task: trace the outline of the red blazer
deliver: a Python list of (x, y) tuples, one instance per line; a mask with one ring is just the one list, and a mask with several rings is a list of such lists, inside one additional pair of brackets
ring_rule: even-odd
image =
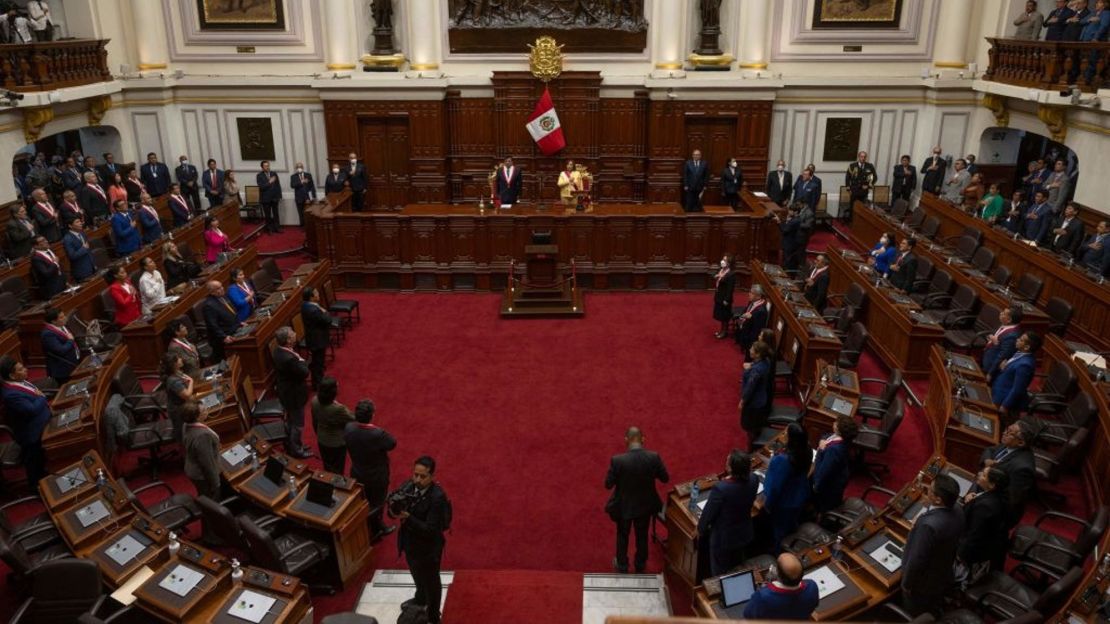
[(140, 317), (141, 313), (140, 297), (137, 289), (131, 285), (130, 293), (121, 283), (114, 283), (109, 286), (108, 292), (115, 304), (115, 324), (121, 328)]

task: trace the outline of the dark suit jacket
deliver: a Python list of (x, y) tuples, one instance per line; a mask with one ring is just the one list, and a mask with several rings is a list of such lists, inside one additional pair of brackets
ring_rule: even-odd
[[(183, 202), (178, 202), (173, 196), (169, 196), (167, 203), (173, 218), (174, 227), (179, 227), (186, 224), (192, 216), (188, 203), (184, 196), (180, 196)], [(147, 220), (142, 220), (145, 229), (147, 225)], [(140, 216), (145, 212), (146, 211), (140, 211)]]
[(332, 322), (331, 316), (320, 306), (305, 301), (302, 305), (302, 317), (305, 328), (305, 342), (308, 349), (313, 350), (324, 349), (329, 345)]
[(683, 170), (683, 185), (687, 192), (695, 194), (699, 193), (704, 190), (708, 183), (709, 177), (708, 163), (702, 158), (696, 167), (693, 160), (686, 160)]
[(127, 192), (127, 198), (129, 203), (138, 203), (141, 199), (141, 194), (143, 191), (143, 187), (140, 183), (129, 178), (124, 180), (124, 186)]
[(22, 446), (29, 446), (41, 444), (42, 433), (52, 417), (49, 401), (45, 397), (5, 386), (0, 391), (5, 413), (5, 423), (12, 428), (15, 441)]
[[(32, 232), (18, 219), (13, 218), (8, 221), (6, 228), (7, 236), (7, 255), (13, 258), (17, 258), (25, 256), (29, 254), (32, 248), (36, 234)], [(33, 221), (29, 221), (33, 229), (34, 225)]]
[(183, 193), (191, 193), (196, 186), (199, 175), (196, 166), (192, 164), (180, 165), (175, 169), (175, 175)]
[(752, 519), (752, 507), (757, 495), (759, 483), (758, 478), (752, 473), (746, 481), (737, 481), (730, 477), (716, 483), (710, 491), (707, 502), (698, 521), (698, 533), (709, 536), (711, 550), (733, 550), (744, 547), (752, 541), (754, 534)]
[(843, 494), (851, 475), (850, 450), (850, 444), (843, 442), (835, 442), (826, 446), (826, 448), (818, 451), (814, 460), (814, 470), (810, 478), (813, 493), (812, 498), (818, 512), (824, 512), (838, 507), (843, 501)]
[(59, 214), (64, 228), (62, 234), (63, 239), (71, 223), (79, 217), (85, 222), (87, 217), (80, 205), (79, 202), (74, 206), (64, 202), (58, 206)]
[(51, 243), (61, 240), (62, 233), (59, 225), (57, 209), (55, 207), (55, 215), (53, 216), (40, 208), (37, 203), (32, 201), (27, 209), (30, 217), (35, 223), (40, 234), (44, 236)]
[(290, 186), (294, 189), (295, 195), (295, 204), (305, 204), (310, 198), (315, 200), (316, 196), (316, 189), (312, 175), (306, 171), (304, 174), (304, 183), (301, 182), (301, 177), (298, 173), (293, 173), (290, 178)]
[(917, 276), (918, 267), (916, 255), (911, 252), (898, 265), (898, 270), (890, 273), (889, 280), (893, 286), (908, 293), (914, 292), (913, 286)]
[(522, 191), (522, 168), (514, 165), (512, 177), (506, 181), (504, 168), (499, 169), (496, 179), (496, 189), (500, 200), (502, 204), (515, 204), (519, 200), (519, 196)]
[(796, 191), (794, 179), (790, 171), (787, 170), (783, 172), (783, 182), (780, 187), (777, 170), (770, 170), (767, 176), (765, 187), (765, 191), (769, 198), (774, 202), (781, 205), (790, 201), (792, 194), (792, 188), (795, 193)]
[[(793, 201), (805, 203), (815, 213), (822, 194), (822, 184), (820, 179), (816, 177), (811, 177), (808, 181), (800, 177), (794, 182), (793, 191)], [(785, 198), (790, 198), (788, 193)]]
[(122, 167), (118, 164), (113, 164), (111, 167), (106, 163), (97, 166), (97, 170), (102, 182), (106, 185), (111, 184), (115, 173), (120, 172), (122, 175)]
[(905, 173), (902, 164), (894, 165), (892, 176), (893, 183), (892, 186), (892, 196), (895, 198), (901, 197), (903, 193), (909, 193), (916, 188), (917, 176), (917, 168), (911, 164), (908, 168), (910, 173)]
[[(1078, 22), (1069, 24), (1065, 24), (1063, 36), (1063, 41), (1079, 41), (1080, 37), (1085, 25), (1086, 20), (1090, 14), (1090, 9), (1086, 7), (1082, 10), (1077, 12), (1073, 11), (1073, 15), (1079, 18)], [(1089, 6), (1093, 6), (1094, 3), (1090, 3)]]
[(60, 257), (57, 264), (53, 263), (36, 253), (31, 253), (31, 268), (35, 283), (38, 285), (40, 293), (43, 299), (49, 299), (64, 290), (66, 285), (65, 275), (60, 266)]
[(979, 495), (964, 506), (964, 511), (966, 530), (958, 551), (959, 559), (968, 564), (986, 561), (997, 561), (1004, 555), (1008, 546), (1010, 525), (1008, 523), (1010, 511), (1007, 502), (1000, 491), (991, 491)]
[(1042, 244), (1050, 233), (1053, 219), (1051, 208), (1047, 203), (1039, 205), (1034, 205), (1029, 208), (1024, 221), (1022, 235), (1025, 239)]
[(44, 352), (47, 375), (56, 380), (67, 380), (80, 361), (80, 352), (76, 342), (48, 328), (44, 327), (40, 333), (43, 352)]
[(306, 381), (310, 373), (307, 362), (282, 348), (275, 348), (273, 356), (276, 376), (275, 381), (275, 389), (283, 405), (304, 407), (308, 400), (308, 387)]
[[(1073, 255), (1077, 252), (1084, 236), (1083, 223), (1078, 217), (1074, 217), (1068, 224), (1065, 229), (1065, 233), (1057, 238), (1055, 234), (1050, 232), (1048, 236), (1053, 245), (1053, 250), (1059, 253), (1066, 252)], [(1054, 229), (1064, 227), (1064, 216), (1060, 215), (1052, 227)]]
[[(1009, 511), (1010, 526), (1016, 524), (1024, 513), (1025, 505), (1035, 485), (1036, 475), (1034, 454), (1028, 447), (1016, 448), (994, 465), (1008, 475), (1010, 482), (1008, 501), (1010, 506)], [(1003, 445), (996, 445), (983, 450), (980, 460), (980, 466), (988, 459), (996, 458)]]
[(351, 476), (363, 484), (389, 484), (390, 469), (388, 452), (393, 450), (397, 444), (394, 436), (384, 429), (370, 423), (351, 422), (347, 424), (343, 435), (351, 460)]
[(982, 371), (991, 379), (996, 372), (999, 365), (1011, 357), (1016, 351), (1016, 343), (1021, 334), (1021, 330), (1005, 332), (999, 339), (998, 344), (984, 349), (981, 363)]
[[(90, 221), (98, 217), (107, 217), (109, 214), (109, 206), (105, 192), (103, 196), (87, 185), (81, 185), (77, 192), (78, 203), (87, 216)], [(93, 223), (85, 223), (90, 227)]]
[(767, 325), (768, 315), (767, 304), (756, 306), (756, 307), (750, 311), (751, 316), (742, 323), (737, 330), (736, 342), (744, 347), (745, 353), (757, 339), (760, 332)]
[(791, 255), (799, 247), (800, 237), (798, 236), (801, 225), (801, 219), (797, 216), (792, 216), (781, 222), (779, 226), (781, 237), (781, 244), (784, 255), (784, 258)]
[(67, 169), (62, 172), (62, 184), (65, 189), (77, 191), (76, 190), (84, 184), (83, 179), (79, 170), (75, 168), (71, 169)]
[(329, 173), (325, 181), (325, 193), (333, 193), (340, 192), (343, 188), (347, 180), (345, 172), (342, 169), (338, 175)]
[[(830, 269), (827, 268), (814, 279), (812, 286), (806, 286), (804, 296), (819, 313), (825, 308), (830, 277)], [(808, 274), (804, 278), (808, 279)]]
[(1097, 270), (1102, 266), (1104, 257), (1110, 255), (1107, 251), (1107, 247), (1110, 246), (1110, 235), (1105, 236), (1101, 243), (1101, 246), (1097, 249), (1090, 247), (1097, 241), (1098, 234), (1092, 234), (1082, 243), (1077, 254), (1078, 258), (1081, 262), (1089, 267)]
[(751, 367), (743, 372), (741, 388), (741, 398), (744, 403), (744, 410), (757, 410), (769, 407), (771, 399), (769, 392), (771, 386), (766, 379), (772, 375), (770, 359), (765, 358), (754, 362)]
[(729, 321), (732, 317), (732, 303), (734, 298), (736, 279), (736, 272), (730, 270), (716, 285), (714, 300), (714, 319), (720, 321)]
[(1035, 357), (1028, 355), (1012, 362), (1003, 369), (998, 371), (994, 378), (991, 386), (992, 394), (992, 401), (997, 405), (1008, 410), (1024, 410), (1028, 401), (1028, 387), (1033, 378), (1036, 366)]
[[(267, 172), (260, 170), (256, 176), (256, 183), (259, 188), (260, 198), (260, 202), (264, 203), (279, 202), (281, 198), (282, 192), (280, 180), (273, 171)], [(269, 180), (273, 175), (273, 181)]]
[(721, 174), (722, 192), (726, 195), (738, 194), (743, 183), (743, 174), (739, 166), (734, 170), (727, 166), (723, 170)]
[(163, 195), (169, 190), (170, 181), (170, 171), (165, 163), (159, 162), (152, 166), (150, 163), (144, 163), (140, 169), (140, 178), (147, 189), (147, 192), (153, 197)]
[(95, 273), (97, 269), (90, 249), (85, 247), (87, 240), (84, 234), (77, 234), (69, 229), (63, 237), (63, 245), (69, 260), (71, 273), (75, 281), (83, 281)]
[[(1075, 11), (1067, 7), (1055, 9), (1048, 13), (1045, 18), (1045, 41), (1054, 41), (1063, 40), (1067, 27), (1066, 20), (1076, 14)], [(1057, 17), (1059, 21), (1049, 24), (1048, 20), (1053, 17)]]
[[(445, 491), (434, 481), (423, 496), (409, 509), (410, 517), (402, 522), (398, 535), (398, 549), (412, 559), (438, 559), (441, 555), (445, 543), (444, 532), (447, 528), (449, 503)], [(406, 486), (412, 485), (406, 482)]]
[[(947, 161), (940, 157), (929, 156), (921, 165), (920, 170), (923, 174), (922, 185), (922, 190), (931, 192), (939, 195), (940, 189), (944, 182), (947, 165)], [(935, 162), (937, 169), (934, 171), (929, 171), (929, 167), (933, 166)]]
[(853, 191), (861, 188), (866, 185), (873, 186), (876, 182), (878, 178), (877, 173), (873, 164), (867, 161), (861, 164), (857, 161), (850, 164), (845, 175), (845, 185), (850, 187)]
[(910, 532), (904, 549), (901, 586), (904, 592), (911, 594), (915, 600), (939, 600), (950, 590), (953, 579), (952, 569), (964, 527), (962, 513), (957, 509), (938, 507), (919, 515)]
[(350, 164), (345, 165), (341, 171), (350, 185), (351, 192), (364, 192), (368, 186), (368, 178), (365, 165), (360, 162), (356, 164), (355, 171), (351, 172)]
[(662, 460), (656, 452), (641, 448), (635, 448), (612, 457), (605, 481), (606, 490), (615, 488), (607, 508), (625, 521), (648, 516), (656, 513), (662, 509), (662, 502), (655, 488), (655, 479), (667, 484), (669, 476)]
[(223, 188), (224, 182), (224, 171), (216, 168), (215, 173), (217, 189), (214, 193), (212, 187), (212, 171), (206, 168), (201, 174), (201, 183), (204, 188), (205, 196), (214, 197), (218, 197), (224, 194)]
[(234, 334), (240, 325), (234, 309), (229, 300), (218, 298), (208, 295), (203, 306), (203, 315), (210, 339), (222, 343), (225, 338)]
[[(150, 214), (147, 210), (140, 209), (138, 212), (138, 219), (142, 227), (142, 233), (141, 237), (143, 244), (149, 244), (161, 238), (163, 234), (161, 223), (157, 216)], [(175, 222), (175, 226), (178, 225), (178, 216), (176, 211), (174, 215)]]

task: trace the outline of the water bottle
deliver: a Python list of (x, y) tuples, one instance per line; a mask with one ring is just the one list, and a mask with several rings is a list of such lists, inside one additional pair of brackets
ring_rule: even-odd
[(951, 370), (953, 362), (953, 358), (952, 357), (951, 352), (945, 351), (945, 365), (946, 369)]
[(700, 494), (700, 485), (698, 481), (694, 480), (691, 487), (691, 497), (689, 503), (689, 507), (690, 511), (696, 514), (698, 509), (698, 505)]
[(178, 537), (176, 532), (171, 531), (168, 536), (168, 551), (171, 557), (175, 556), (180, 548), (180, 544), (178, 540)]
[(288, 480), (289, 480), (289, 498), (290, 500), (294, 499), (297, 495), (297, 487), (296, 480), (294, 476), (290, 475)]
[(98, 487), (103, 487), (107, 482), (107, 478), (103, 469), (98, 468), (96, 472), (96, 483)]
[(89, 355), (92, 366), (96, 369), (100, 369), (103, 365), (103, 361), (97, 352), (90, 347), (89, 350)]
[(232, 580), (236, 580), (241, 579), (243, 575), (240, 562), (235, 558), (230, 559), (231, 575)]
[(252, 450), (250, 454), (250, 466), (252, 471), (259, 469), (259, 462), (257, 452)]

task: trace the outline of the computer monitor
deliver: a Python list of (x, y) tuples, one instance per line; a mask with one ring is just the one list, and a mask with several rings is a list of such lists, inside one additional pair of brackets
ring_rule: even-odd
[(333, 504), (334, 485), (313, 479), (309, 481), (306, 499), (310, 502), (330, 508)]
[(276, 485), (280, 486), (283, 482), (284, 465), (276, 459), (272, 457), (267, 460), (263, 473), (264, 477)]
[(722, 593), (722, 602), (724, 607), (727, 608), (749, 601), (755, 592), (754, 577), (753, 571), (749, 570), (720, 577)]

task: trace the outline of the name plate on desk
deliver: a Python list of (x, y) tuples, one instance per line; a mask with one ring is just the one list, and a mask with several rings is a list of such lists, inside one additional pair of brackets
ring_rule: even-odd
[(868, 553), (869, 557), (878, 563), (884, 569), (889, 573), (893, 573), (899, 570), (902, 565), (903, 547), (895, 544), (889, 540), (885, 540), (881, 545)]
[(97, 378), (94, 376), (92, 377), (87, 377), (71, 384), (66, 389), (65, 398), (72, 398), (85, 393)]
[(218, 392), (212, 392), (205, 395), (199, 400), (199, 406), (202, 411), (207, 411), (220, 406), (223, 401), (222, 393)]
[(97, 499), (88, 505), (80, 509), (76, 513), (76, 517), (83, 528), (87, 528), (92, 525), (109, 516), (110, 512), (102, 500)]
[(822, 402), (822, 406), (838, 414), (848, 416), (852, 414), (852, 403), (836, 395), (829, 394), (824, 397)]
[(185, 565), (178, 564), (163, 580), (158, 583), (160, 587), (178, 596), (183, 597), (189, 594), (204, 579), (204, 574)]

